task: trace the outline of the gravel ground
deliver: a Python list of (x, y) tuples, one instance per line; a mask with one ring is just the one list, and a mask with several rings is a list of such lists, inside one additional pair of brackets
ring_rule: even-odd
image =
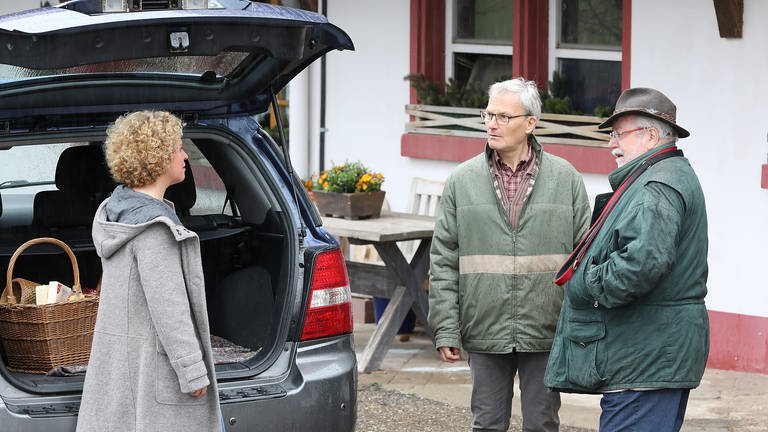
[[(454, 406), (440, 402), (383, 388), (377, 383), (361, 385), (358, 389), (358, 415), (356, 432), (467, 432), (471, 421), (471, 411), (467, 408)], [(521, 431), (520, 419), (513, 416), (510, 431)], [(591, 432), (585, 429), (561, 426), (560, 432)]]

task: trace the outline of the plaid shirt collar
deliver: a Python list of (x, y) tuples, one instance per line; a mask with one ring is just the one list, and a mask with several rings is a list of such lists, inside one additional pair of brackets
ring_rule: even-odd
[(529, 141), (528, 146), (528, 151), (526, 157), (520, 161), (516, 167), (511, 167), (504, 162), (500, 155), (498, 151), (493, 150), (493, 160), (495, 161), (496, 167), (500, 172), (504, 170), (510, 170), (510, 173), (514, 175), (526, 170), (529, 166), (532, 159), (532, 147)]

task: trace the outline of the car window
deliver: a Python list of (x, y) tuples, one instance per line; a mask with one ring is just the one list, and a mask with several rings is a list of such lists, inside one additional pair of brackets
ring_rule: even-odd
[(30, 146), (16, 146), (11, 148), (0, 150), (0, 198), (3, 210), (0, 214), (0, 227), (25, 226), (32, 223), (32, 208), (35, 195), (40, 191), (56, 189), (55, 182), (56, 165), (62, 151), (72, 144), (53, 144)]
[(221, 214), (232, 215), (231, 209), (227, 202), (227, 194), (225, 185), (218, 174), (195, 144), (190, 140), (184, 140), (184, 148), (190, 158), (188, 160), (194, 177), (196, 192), (196, 200), (194, 205), (190, 210), (190, 214), (194, 215), (213, 214)]
[(105, 73), (167, 73), (199, 76), (205, 73), (214, 72), (218, 78), (229, 76), (250, 53), (246, 52), (223, 52), (216, 55), (208, 56), (184, 56), (145, 58), (81, 65), (58, 69), (36, 69), (4, 64), (0, 65), (0, 80), (11, 80), (34, 77), (80, 74)]
[(13, 189), (22, 188), (32, 183), (47, 183), (54, 184), (56, 165), (62, 151), (72, 144), (66, 144), (54, 144), (30, 146), (17, 146), (0, 151), (1, 164), (0, 173), (0, 189)]
[[(57, 143), (40, 145), (16, 146), (0, 151), (0, 195), (4, 210), (0, 215), (0, 227), (31, 225), (34, 196), (41, 190), (57, 190), (55, 182), (57, 164), (62, 153), (66, 148), (85, 143)], [(226, 188), (221, 178), (203, 154), (191, 140), (185, 140), (184, 147), (188, 154), (196, 191), (196, 199), (194, 205), (188, 212), (193, 215), (221, 214), (234, 215), (228, 202)]]

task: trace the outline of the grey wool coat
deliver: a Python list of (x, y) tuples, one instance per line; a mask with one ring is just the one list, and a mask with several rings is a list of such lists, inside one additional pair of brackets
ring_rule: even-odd
[[(102, 260), (103, 272), (100, 302), (78, 420), (77, 432), (133, 431), (137, 432), (204, 431), (219, 431), (221, 418), (213, 360), (198, 236), (166, 216), (159, 216), (145, 223), (129, 224), (107, 221), (105, 209), (108, 199), (98, 209), (93, 226), (93, 237), (96, 250)], [(207, 395), (196, 398), (187, 393), (208, 385)]]

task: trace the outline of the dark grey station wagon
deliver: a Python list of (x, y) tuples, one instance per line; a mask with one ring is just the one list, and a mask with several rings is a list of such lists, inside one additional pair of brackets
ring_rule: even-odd
[[(7, 275), (11, 255), (24, 241), (39, 237), (56, 237), (70, 246), (77, 258), (82, 286), (93, 288), (102, 272), (89, 232), (96, 207), (116, 187), (104, 164), (102, 146), (107, 126), (123, 113), (143, 109), (169, 110), (184, 120), (184, 145), (189, 157), (186, 180), (167, 192), (184, 224), (200, 236), (214, 349), (222, 410), (228, 431), (353, 431), (356, 418), (356, 362), (352, 338), (351, 298), (344, 260), (336, 240), (321, 227), (321, 220), (292, 169), (285, 144), (273, 140), (254, 118), (276, 103), (276, 94), (299, 72), (328, 51), (354, 49), (350, 37), (319, 14), (239, 0), (83, 0), (0, 17), (0, 274)], [(50, 432), (74, 431), (84, 376), (81, 367), (57, 367), (48, 375), (18, 371), (9, 365), (4, 344), (0, 364), (0, 431)], [(74, 276), (68, 257), (56, 246), (40, 245), (25, 251), (13, 268), (13, 276), (41, 282), (56, 280), (71, 284)]]

